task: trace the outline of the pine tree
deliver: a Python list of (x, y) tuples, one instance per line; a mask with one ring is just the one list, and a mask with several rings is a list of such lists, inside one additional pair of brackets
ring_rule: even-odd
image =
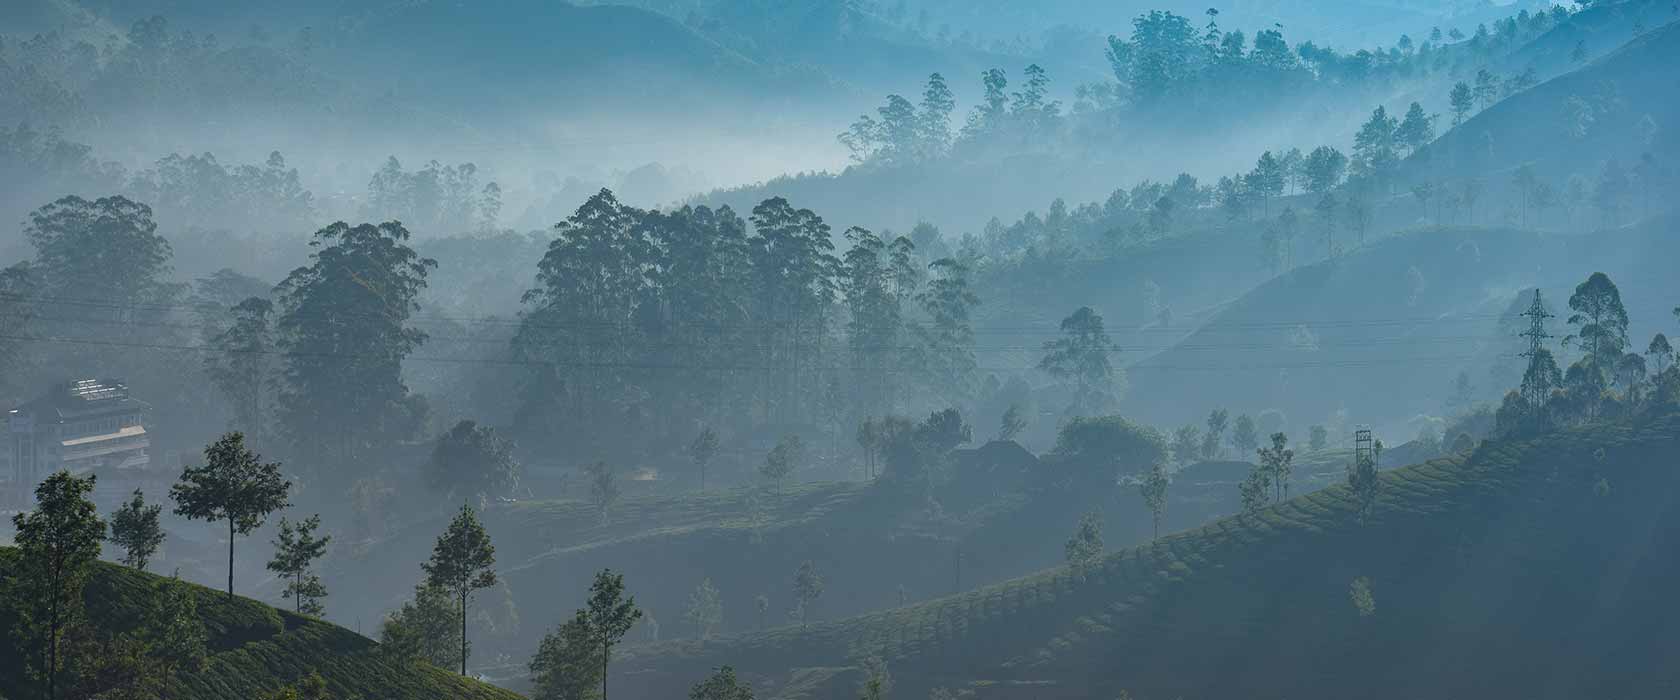
[(1013, 440), (1026, 428), (1026, 419), (1018, 404), (1011, 404), (1002, 415), (997, 439), (1003, 441)]
[(710, 579), (706, 577), (690, 595), (685, 617), (689, 622), (695, 626), (698, 638), (703, 639), (710, 638), (713, 632), (723, 622), (723, 612), (720, 594)]
[(852, 243), (843, 260), (842, 288), (849, 312), (847, 338), (853, 364), (864, 375), (853, 385), (859, 412), (892, 411), (894, 404), (892, 370), (896, 368), (904, 325), (899, 300), (892, 288), (892, 272), (887, 259), (887, 244), (869, 230), (854, 227), (846, 231), (845, 238)]
[(1230, 440), (1232, 445), (1236, 450), (1240, 458), (1248, 459), (1258, 446), (1259, 440), (1254, 421), (1250, 416), (1243, 414), (1236, 419)]
[(1473, 94), (1476, 100), (1481, 103), (1483, 109), (1490, 107), (1498, 98), (1498, 91), (1497, 78), (1489, 71), (1485, 69), (1479, 69), (1475, 77), (1475, 84), (1473, 88)]
[(624, 594), (623, 574), (615, 574), (609, 569), (605, 569), (597, 574), (590, 588), (590, 596), (585, 610), (588, 623), (600, 652), (601, 686), (601, 699), (607, 700), (608, 666), (610, 662), (612, 648), (619, 643), (628, 631), (644, 614), (635, 606), (634, 598)]
[(706, 487), (706, 473), (707, 467), (719, 449), (719, 440), (717, 434), (710, 426), (703, 428), (693, 441), (688, 447), (689, 456), (694, 462), (700, 477), (700, 490), (704, 491)]
[(460, 673), (465, 677), (468, 657), (467, 615), (472, 591), (496, 585), (498, 579), (495, 570), (495, 549), (472, 507), (464, 505), (435, 544), (431, 558), (421, 566), (427, 577), (425, 584), (447, 592), (457, 600), (460, 617)]
[(423, 582), (415, 588), (414, 598), (404, 603), (382, 621), (380, 629), (381, 651), (407, 661), (424, 661), (440, 668), (446, 668), (456, 663), (462, 655), (462, 641), (454, 629), (461, 615), (461, 609), (448, 590)]
[(131, 499), (112, 515), (110, 522), (110, 541), (124, 550), (123, 564), (144, 572), (149, 561), (163, 543), (165, 535), (159, 524), (159, 515), (162, 509), (162, 505), (147, 505), (141, 489), (134, 489)]
[(924, 292), (916, 297), (929, 321), (922, 333), (922, 358), (926, 365), (929, 388), (943, 395), (943, 403), (962, 404), (970, 400), (978, 364), (973, 350), (974, 338), (971, 322), (971, 313), (981, 300), (970, 289), (966, 267), (953, 258), (941, 258), (928, 266), (934, 273)]
[(611, 509), (617, 502), (622, 494), (615, 473), (604, 461), (597, 461), (585, 466), (585, 473), (589, 482), (591, 500), (595, 503), (602, 523), (606, 523)]
[(1425, 113), (1420, 104), (1414, 101), (1410, 105), (1406, 113), (1397, 128), (1395, 136), (1397, 142), (1415, 154), (1434, 139), (1434, 119)]
[(943, 156), (949, 147), (951, 139), (950, 128), (950, 117), (955, 105), (954, 97), (942, 75), (936, 72), (930, 75), (927, 81), (917, 118), (921, 144), (921, 158), (926, 161)]
[(1280, 161), (1268, 150), (1263, 153), (1257, 161), (1253, 171), (1245, 178), (1249, 189), (1262, 201), (1262, 216), (1269, 216), (1269, 200), (1282, 194), (1285, 182), (1285, 172)]
[(810, 560), (805, 560), (797, 569), (793, 578), (793, 590), (796, 601), (795, 613), (802, 627), (806, 624), (812, 606), (821, 595), (824, 589), (824, 581), (816, 570), (814, 563)]
[(1071, 380), (1074, 385), (1074, 399), (1069, 411), (1084, 415), (1093, 415), (1110, 405), (1114, 399), (1117, 372), (1111, 365), (1110, 354), (1119, 350), (1104, 330), (1102, 316), (1089, 307), (1082, 307), (1061, 321), (1062, 338), (1044, 342), (1045, 354), (1037, 366), (1052, 376), (1064, 380)]
[(581, 609), (542, 639), (528, 667), (531, 674), (534, 700), (592, 700), (600, 694), (601, 648), (590, 624), (587, 611)]
[(197, 597), (193, 587), (175, 578), (159, 580), (138, 633), (155, 667), (156, 680), (161, 698), (169, 698), (174, 679), (184, 673), (193, 673), (203, 668), (208, 656), (207, 651), (208, 633), (197, 609)]
[(314, 515), (298, 524), (282, 518), (280, 522), (280, 529), (274, 542), (275, 554), (265, 567), (288, 581), (281, 596), (293, 598), (295, 613), (319, 616), (325, 611), (319, 600), (327, 595), (325, 587), (317, 576), (310, 571), (314, 562), (324, 555), (331, 536), (314, 536), (320, 524), (319, 515)]
[(1395, 151), (1396, 136), (1399, 126), (1397, 120), (1389, 116), (1385, 108), (1379, 105), (1355, 135), (1353, 162), (1356, 174), (1379, 178), (1385, 176), (1399, 161)]
[(799, 467), (803, 460), (804, 450), (803, 441), (795, 434), (787, 434), (767, 454), (764, 464), (760, 468), (760, 473), (773, 484), (779, 493), (785, 480)]
[(1224, 409), (1214, 409), (1206, 420), (1206, 431), (1203, 438), (1201, 449), (1201, 458), (1205, 460), (1212, 460), (1220, 458), (1223, 453), (1226, 429), (1229, 424), (1229, 412)]
[(33, 625), (44, 626), (45, 630), (28, 629), (30, 637), (40, 636), (36, 647), (38, 671), (46, 676), (48, 700), (56, 700), (65, 651), (64, 632), (81, 617), (82, 610), (82, 589), (106, 533), (106, 525), (98, 516), (97, 509), (87, 496), (93, 489), (96, 477), (79, 478), (61, 470), (40, 483), (35, 489), (36, 505), (34, 510), (14, 515), (15, 541), (21, 556), (18, 580), (27, 593), (20, 602)]
[(1104, 549), (1104, 545), (1102, 533), (1103, 523), (1099, 513), (1092, 511), (1082, 515), (1074, 533), (1064, 544), (1064, 554), (1067, 562), (1075, 571), (1082, 571), (1100, 558)]
[(1454, 117), (1453, 123), (1455, 127), (1463, 123), (1467, 114), (1474, 109), (1475, 98), (1470, 85), (1462, 81), (1455, 83), (1449, 96), (1449, 100)]
[(1157, 461), (1152, 467), (1139, 486), (1140, 492), (1146, 506), (1150, 510), (1152, 521), (1152, 540), (1158, 540), (1160, 523), (1164, 514), (1167, 503), (1167, 493), (1170, 483), (1163, 464)]
[(1305, 158), (1304, 169), (1307, 191), (1319, 194), (1327, 193), (1339, 183), (1346, 169), (1348, 160), (1339, 150), (1329, 146), (1318, 146)]
[(1273, 498), (1279, 501), (1287, 499), (1292, 472), (1292, 462), (1295, 452), (1287, 447), (1288, 439), (1284, 433), (1278, 432), (1271, 436), (1271, 446), (1259, 450), (1259, 462), (1258, 469), (1265, 474), (1264, 482), (1273, 488)]

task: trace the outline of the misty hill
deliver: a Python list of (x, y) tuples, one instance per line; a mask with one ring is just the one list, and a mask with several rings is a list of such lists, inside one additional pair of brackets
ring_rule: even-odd
[[(383, 656), (375, 642), (335, 625), (192, 584), (197, 610), (208, 634), (206, 668), (180, 678), (170, 697), (180, 700), (227, 700), (231, 698), (263, 698), (313, 672), (321, 674), (333, 698), (389, 698), (451, 700), (517, 700), (516, 694), (424, 664), (411, 664)], [(130, 629), (155, 593), (158, 576), (98, 561), (83, 591), (88, 620), (106, 635)], [(22, 660), (5, 656), (13, 652), (10, 643), (0, 647), (0, 695), (25, 698)], [(12, 629), (14, 609), (12, 601), (0, 599), (0, 628)], [(0, 565), (7, 565), (17, 551), (0, 547)]]
[[(1534, 3), (1473, 3), (1426, 0), (1381, 1), (1365, 0), (1325, 3), (1296, 0), (1253, 0), (1220, 8), (1220, 24), (1270, 25), (1274, 22), (1315, 37), (1319, 43), (1340, 46), (1388, 44), (1404, 33), (1420, 39), (1434, 25), (1446, 30), (1456, 27), (1468, 33), (1479, 23), (1490, 23), (1506, 15), (1512, 7)], [(1088, 24), (1113, 28), (1122, 27), (1134, 14), (1154, 9), (1170, 10), (1200, 19), (1207, 4), (1184, 0), (1126, 0), (1093, 4), (1074, 0), (1044, 0), (1024, 3), (1014, 0), (922, 0), (914, 5), (927, 8), (933, 16), (956, 27), (988, 36), (1011, 38), (1025, 33), (1048, 32)]]
[[(1589, 234), (1543, 234), (1504, 228), (1430, 228), (1394, 235), (1338, 258), (1299, 268), (1261, 285), (1227, 305), (1172, 348), (1141, 361), (1129, 370), (1128, 404), (1168, 425), (1199, 421), (1213, 405), (1227, 407), (1237, 414), (1279, 409), (1298, 439), (1309, 424), (1335, 422), (1330, 415), (1344, 409), (1347, 420), (1389, 427), (1392, 436), (1414, 415), (1440, 415), (1455, 376), (1467, 371), (1483, 400), (1494, 401), (1516, 382), (1508, 372), (1519, 346), (1509, 319), (1521, 291), (1540, 287), (1554, 309), (1561, 309), (1574, 287), (1596, 270), (1607, 273), (1622, 286), (1632, 320), (1631, 335), (1641, 347), (1652, 333), (1670, 329), (1669, 301), (1680, 295), (1680, 287), (1661, 262), (1680, 252), (1676, 218), (1668, 217), (1635, 226)], [(1559, 319), (1556, 334), (1567, 334)]]
[(1598, 57), (1613, 52), (1643, 32), (1674, 20), (1677, 15), (1674, 4), (1660, 0), (1621, 0), (1614, 2), (1597, 2), (1571, 15), (1568, 21), (1561, 24), (1507, 56), (1501, 62), (1505, 73), (1516, 73), (1531, 68), (1543, 76), (1552, 76), (1580, 67), (1575, 50), (1580, 49), (1584, 57)]
[[(1414, 417), (1439, 413), (1451, 378), (1465, 370), (1490, 401), (1513, 382), (1489, 371), (1505, 367), (1516, 346), (1499, 320), (1519, 290), (1539, 287), (1561, 306), (1570, 290), (1592, 271), (1602, 271), (1639, 289), (1628, 298), (1656, 300), (1632, 310), (1636, 339), (1666, 328), (1667, 308), (1659, 304), (1679, 293), (1647, 255), (1671, 255), (1675, 248), (1672, 216), (1617, 229), (1615, 219), (1576, 202), (1547, 220), (1548, 228), (1572, 234), (1543, 234), (1510, 228), (1524, 213), (1510, 183), (1519, 166), (1530, 163), (1540, 179), (1555, 183), (1576, 175), (1589, 191), (1610, 159), (1630, 168), (1647, 154), (1661, 164), (1680, 152), (1680, 141), (1656, 126), (1680, 118), (1680, 87), (1662, 67), (1680, 57), (1680, 24), (1669, 24), (1582, 68), (1515, 95), (1464, 122), (1406, 161), (1402, 177), (1415, 183), (1450, 174), (1502, 194), (1480, 217), (1505, 219), (1506, 227), (1480, 229), (1436, 227), (1410, 231), (1265, 283), (1209, 316), (1198, 331), (1132, 368), (1130, 398), (1168, 422), (1193, 422), (1213, 404), (1245, 412), (1276, 408), (1301, 429), (1343, 409), (1353, 420), (1397, 426)], [(1402, 183), (1383, 197), (1387, 221), (1413, 221), (1418, 205)], [(1641, 183), (1622, 209), (1624, 220), (1641, 218), (1665, 206)], [(1613, 5), (1574, 17), (1587, 27), (1625, 22), (1624, 5)], [(1299, 251), (1324, 250), (1323, 231), (1308, 231), (1294, 244)]]
[(1360, 525), (1349, 490), (1342, 485), (1114, 554), (1083, 575), (1062, 568), (929, 602), (856, 618), (701, 642), (675, 642), (629, 648), (617, 668), (614, 687), (641, 697), (673, 696), (720, 664), (731, 664), (768, 697), (853, 698), (870, 656), (884, 662), (896, 695), (918, 697), (940, 687), (982, 698), (1171, 697), (1329, 698), (1659, 696), (1680, 681), (1668, 659), (1680, 650), (1664, 631), (1680, 620), (1669, 599), (1680, 572), (1676, 539), (1680, 480), (1669, 459), (1680, 436), (1680, 416), (1668, 414), (1627, 425), (1604, 425), (1522, 441), (1483, 444), (1473, 455), (1383, 471), (1374, 513)]
[[(1583, 67), (1503, 100), (1452, 129), (1408, 160), (1403, 169), (1403, 179), (1415, 182), (1434, 176), (1444, 166), (1457, 179), (1483, 178), (1495, 187), (1504, 186), (1512, 170), (1528, 162), (1541, 174), (1596, 176), (1605, 160), (1620, 160), (1628, 168), (1648, 151), (1665, 160), (1680, 152), (1680, 137), (1666, 127), (1680, 120), (1680, 88), (1670, 67), (1680, 61), (1680, 22), (1668, 21)], [(1555, 51), (1573, 35), (1546, 42)], [(1599, 24), (1611, 24), (1626, 15), (1612, 15)]]
[(497, 0), (493, 2), (460, 3), (439, 1), (393, 4), (343, 20), (336, 46), (348, 65), (356, 61), (369, 77), (382, 76), (393, 91), (424, 101), (513, 113), (523, 108), (562, 107), (569, 116), (608, 112), (617, 108), (709, 104), (733, 97), (786, 95), (800, 85), (662, 15), (630, 7), (609, 5), (589, 6), (527, 0)]

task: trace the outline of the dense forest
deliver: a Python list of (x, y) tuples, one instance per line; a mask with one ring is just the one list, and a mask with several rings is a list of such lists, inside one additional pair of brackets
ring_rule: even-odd
[(1676, 212), (1667, 194), (1680, 187), (1680, 10), (1655, 0), (1490, 3), (1243, 3), (1236, 7), (927, 0), (358, 2), (246, 3), (28, 0), (0, 11), (0, 680), (3, 698), (406, 698), (807, 697), (1658, 696), (1675, 682), (1661, 596), (1676, 581), (1670, 454), (1680, 431)]

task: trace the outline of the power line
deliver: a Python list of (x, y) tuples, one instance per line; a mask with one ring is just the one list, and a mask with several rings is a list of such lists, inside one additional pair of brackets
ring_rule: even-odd
[[(1315, 330), (1349, 328), (1383, 327), (1443, 323), (1469, 323), (1500, 319), (1504, 314), (1462, 314), (1446, 317), (1405, 317), (1347, 320), (1313, 320), (1309, 319), (1207, 323), (1193, 328), (1198, 332), (1285, 330), (1303, 326)], [(631, 320), (598, 320), (576, 321), (535, 320), (531, 317), (483, 316), (443, 316), (416, 313), (401, 318), (406, 323), (451, 323), (467, 325), (492, 325), (561, 330), (592, 330), (637, 328), (636, 322)], [(0, 295), (0, 301), (85, 307), (127, 311), (185, 311), (203, 314), (224, 313), (223, 309), (209, 309), (201, 304), (172, 303), (123, 303), (63, 297)], [(780, 330), (800, 325), (796, 320), (744, 322), (740, 323), (694, 322), (673, 319), (665, 322), (671, 326), (710, 330)], [(1040, 325), (978, 325), (969, 329), (975, 333), (1055, 334), (1060, 332), (1059, 322)], [(347, 311), (330, 314), (335, 318), (391, 319), (392, 314)], [(1151, 332), (1182, 334), (1182, 329), (1135, 328), (1122, 331), (1128, 333)], [(324, 318), (328, 314), (292, 313), (305, 318)]]
[[(1403, 345), (1493, 341), (1505, 338), (1502, 334), (1480, 334), (1448, 336), (1410, 336), (1319, 340), (1310, 344), (1314, 349), (1378, 347)], [(1301, 345), (1291, 341), (1280, 342), (1180, 343), (1164, 347), (1147, 345), (1117, 345), (1105, 351), (1112, 354), (1141, 353), (1165, 349), (1199, 352), (1210, 351), (1253, 351), (1298, 349)], [(157, 320), (134, 320), (35, 316), (31, 319), (62, 323), (79, 323), (125, 327), (161, 328), (188, 331), (203, 330), (198, 325)], [(520, 341), (517, 346), (524, 348), (561, 348), (610, 346), (618, 341), (613, 338), (586, 338), (579, 340), (546, 342)], [(511, 346), (514, 339), (476, 336), (456, 336), (428, 334), (427, 342)], [(1037, 352), (1043, 349), (1042, 345), (1030, 344), (1020, 345), (966, 344), (958, 347), (975, 352)], [(676, 342), (677, 341), (639, 342), (637, 347), (664, 350), (703, 348), (711, 344), (703, 341)], [(845, 345), (846, 349), (855, 352), (910, 352), (922, 349), (919, 345), (883, 345), (855, 346)], [(216, 351), (212, 345), (205, 348)]]
[[(795, 368), (791, 365), (705, 365), (627, 361), (585, 362), (427, 356), (410, 355), (399, 360), (405, 362), (578, 369), (624, 369), (746, 372), (769, 372), (794, 370), (821, 372), (838, 372), (842, 371), (898, 373), (918, 371), (915, 367), (827, 366)], [(1355, 368), (1401, 364), (1425, 364), (1459, 362), (1476, 359), (1479, 355), (1455, 355), (1447, 356), (1396, 358), (1364, 358), (1283, 363), (1221, 365), (1151, 365), (1129, 368), (1127, 372), (1142, 370), (1159, 371), (1219, 371), (1326, 368)], [(193, 352), (227, 352), (211, 346), (77, 338), (63, 338), (36, 336), (0, 335), (3, 340), (101, 347), (115, 347)], [(391, 360), (388, 354), (317, 353), (276, 350), (245, 350), (236, 354), (348, 360)], [(1033, 366), (1018, 367), (976, 367), (981, 371), (1008, 372), (1034, 370)]]

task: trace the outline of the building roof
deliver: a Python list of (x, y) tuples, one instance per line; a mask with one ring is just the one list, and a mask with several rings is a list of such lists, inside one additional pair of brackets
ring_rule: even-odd
[(149, 410), (149, 404), (131, 397), (125, 384), (118, 380), (110, 379), (82, 379), (58, 385), (44, 395), (21, 405), (11, 412), (28, 415), (41, 423), (53, 423), (84, 418), (131, 413)]

